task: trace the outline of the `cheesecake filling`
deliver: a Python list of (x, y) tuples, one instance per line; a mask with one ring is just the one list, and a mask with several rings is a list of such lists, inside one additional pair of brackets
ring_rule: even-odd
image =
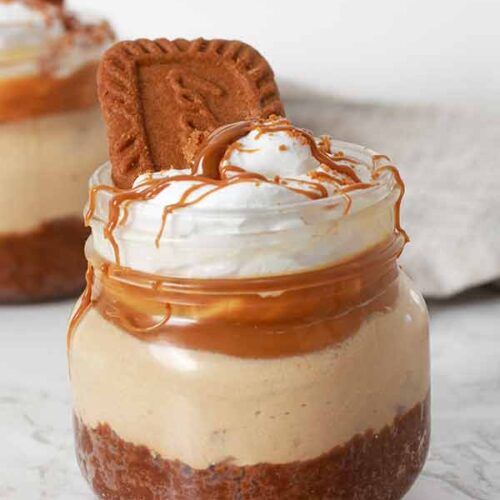
[(81, 220), (81, 211), (87, 197), (85, 186), (89, 176), (95, 168), (107, 155), (104, 137), (105, 131), (98, 107), (96, 105), (86, 109), (68, 111), (15, 121), (0, 123), (0, 149), (2, 153), (2, 168), (0, 172), (0, 214), (9, 214), (9, 217), (0, 217), (0, 238), (34, 231), (49, 221), (73, 217)]
[(66, 10), (62, 4), (36, 1), (31, 2), (15, 1), (0, 2), (0, 14), (2, 21), (0, 32), (0, 149), (2, 153), (2, 170), (0, 174), (0, 213), (10, 215), (0, 218), (0, 236), (10, 237), (39, 230), (45, 223), (77, 217), (81, 219), (81, 210), (86, 198), (84, 187), (90, 174), (107, 156), (104, 127), (99, 111), (95, 80), (98, 60), (102, 52), (113, 41), (113, 34), (106, 22), (78, 16)]
[(146, 341), (129, 334), (105, 319), (94, 308), (88, 311), (74, 333), (70, 349), (70, 363), (75, 413), (84, 425), (92, 429), (105, 422), (125, 442), (144, 446), (164, 459), (177, 460), (198, 470), (226, 460), (238, 466), (266, 463), (276, 464), (307, 460), (318, 456), (368, 430), (377, 431), (392, 423), (395, 418), (424, 400), (429, 390), (427, 318), (423, 301), (403, 274), (399, 280), (397, 298), (387, 311), (375, 313), (364, 321), (356, 332), (343, 341), (326, 348), (305, 354), (268, 359), (246, 358), (201, 350), (176, 347), (165, 338)]

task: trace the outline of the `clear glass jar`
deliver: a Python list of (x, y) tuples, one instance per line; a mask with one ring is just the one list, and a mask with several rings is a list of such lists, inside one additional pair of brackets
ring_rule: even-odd
[(94, 29), (102, 29), (101, 37), (87, 39), (88, 35), (50, 33), (46, 27), (2, 22), (0, 26), (0, 150), (2, 154), (2, 167), (0, 174), (0, 302), (10, 302), (41, 300), (79, 294), (84, 287), (85, 260), (82, 248), (89, 232), (82, 224), (81, 211), (86, 199), (88, 177), (94, 169), (106, 159), (107, 155), (104, 127), (98, 106), (95, 80), (98, 61), (101, 53), (112, 42), (112, 34), (104, 24), (96, 22)]
[[(425, 461), (429, 440), (429, 378), (428, 317), (423, 299), (396, 263), (405, 241), (397, 225), (400, 191), (389, 173), (386, 181), (366, 205), (366, 193), (354, 204), (357, 208), (347, 215), (330, 200), (313, 201), (276, 210), (253, 210), (235, 232), (229, 220), (241, 218), (241, 212), (178, 211), (171, 223), (181, 227), (212, 228), (206, 231), (181, 231), (187, 238), (165, 238), (165, 255), (178, 256), (183, 262), (160, 274), (118, 265), (110, 254), (104, 255), (100, 231), (109, 216), (110, 191), (93, 201), (93, 235), (87, 244), (88, 286), (73, 314), (68, 335), (68, 351), (73, 398), (77, 455), (82, 472), (100, 498), (181, 498), (185, 499), (286, 498), (400, 499), (413, 483)], [(293, 256), (295, 270), (255, 277), (174, 276), (198, 264), (196, 274), (201, 274), (200, 259), (229, 259), (240, 264), (258, 262), (256, 252), (267, 262), (290, 262), (278, 256)], [(117, 233), (117, 242), (128, 242), (124, 260), (141, 251), (146, 262), (151, 256), (142, 234)], [(330, 261), (310, 269), (312, 235), (317, 262)], [(264, 232), (259, 221), (265, 220), (268, 228), (273, 226), (273, 217), (286, 223)], [(225, 220), (225, 227), (208, 223), (219, 218)], [(94, 184), (103, 177), (96, 173)]]

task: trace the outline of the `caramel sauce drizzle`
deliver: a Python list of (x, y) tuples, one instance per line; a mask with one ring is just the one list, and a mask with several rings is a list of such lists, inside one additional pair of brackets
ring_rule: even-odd
[(350, 163), (353, 165), (359, 165), (360, 161), (353, 157), (345, 155), (346, 154), (342, 151), (338, 151), (332, 154), (332, 155), (334, 159), (338, 161), (342, 161)]
[[(312, 200), (324, 198), (328, 196), (328, 191), (324, 185), (319, 182), (308, 181), (303, 179), (285, 178), (279, 178), (276, 183), (286, 187), (290, 190), (302, 195)], [(302, 189), (293, 186), (293, 184), (297, 184), (312, 188), (312, 190)]]
[(340, 164), (333, 156), (325, 152), (317, 145), (314, 137), (306, 130), (295, 127), (282, 119), (275, 122), (267, 123), (260, 121), (241, 121), (221, 127), (210, 134), (206, 141), (201, 147), (194, 160), (193, 174), (214, 179), (220, 179), (219, 167), (226, 153), (228, 146), (234, 143), (253, 130), (258, 130), (256, 140), (264, 133), (284, 132), (300, 136), (309, 145), (313, 157), (323, 166), (335, 172), (342, 174), (354, 182), (361, 182), (359, 178), (352, 167)]
[[(85, 222), (88, 226), (95, 211), (97, 194), (102, 191), (110, 193), (108, 220), (104, 228), (104, 236), (110, 243), (114, 253), (116, 264), (120, 266), (120, 250), (114, 234), (116, 228), (126, 223), (128, 219), (129, 205), (135, 201), (146, 201), (152, 199), (175, 181), (196, 181), (196, 184), (188, 188), (177, 202), (164, 207), (160, 227), (155, 239), (155, 244), (158, 248), (166, 226), (168, 216), (176, 210), (194, 205), (213, 193), (228, 186), (244, 182), (271, 183), (281, 185), (312, 200), (326, 198), (329, 194), (324, 182), (334, 185), (337, 191), (345, 200), (344, 214), (348, 213), (352, 205), (352, 200), (348, 193), (358, 190), (371, 188), (373, 184), (361, 181), (351, 166), (339, 163), (359, 164), (356, 159), (348, 157), (341, 152), (333, 154), (326, 153), (323, 149), (331, 149), (330, 142), (323, 139), (319, 146), (312, 135), (303, 129), (295, 128), (284, 119), (278, 119), (270, 123), (259, 121), (244, 121), (220, 127), (211, 134), (200, 149), (194, 161), (194, 166), (191, 174), (182, 174), (162, 179), (155, 179), (152, 175), (137, 187), (123, 190), (112, 186), (102, 185), (93, 187), (90, 192), (88, 207), (85, 217)], [(254, 153), (256, 149), (243, 149), (238, 140), (252, 130), (257, 130), (257, 140), (262, 134), (283, 131), (301, 138), (308, 144), (314, 157), (328, 172), (310, 172), (311, 180), (275, 177), (273, 181), (260, 174), (248, 172), (239, 167), (231, 165), (221, 166), (221, 162), (228, 157), (229, 150), (237, 149)], [(383, 171), (390, 170), (400, 189), (400, 194), (395, 205), (395, 232), (401, 234), (407, 242), (408, 238), (400, 223), (400, 207), (404, 192), (404, 185), (396, 168), (391, 165), (376, 166), (380, 160), (390, 160), (384, 155), (373, 155), (373, 179), (377, 179)], [(205, 189), (203, 193), (197, 194), (201, 189)]]
[[(248, 179), (250, 174), (256, 181), (259, 180), (266, 183), (272, 183), (283, 186), (312, 200), (323, 198), (328, 196), (328, 190), (319, 182), (313, 182), (302, 179), (284, 178), (277, 176), (271, 181), (266, 177), (260, 174), (253, 173), (249, 173), (240, 167), (231, 165), (225, 165), (220, 168), (221, 179), (227, 179), (228, 177), (228, 173), (233, 173), (237, 175), (228, 178), (232, 179)], [(294, 187), (293, 184), (302, 184), (312, 189), (313, 190), (302, 189)]]
[(221, 189), (222, 186), (217, 186), (212, 189), (208, 190), (207, 192), (188, 202), (188, 198), (194, 193), (207, 185), (203, 183), (192, 186), (185, 191), (177, 203), (168, 205), (164, 207), (162, 215), (162, 220), (161, 224), (160, 229), (155, 239), (155, 246), (159, 248), (162, 235), (163, 235), (167, 220), (167, 216), (172, 213), (175, 209), (188, 207), (197, 203), (210, 194), (217, 190)]
[(95, 274), (93, 266), (89, 263), (85, 276), (86, 282), (86, 286), (77, 307), (73, 313), (69, 323), (67, 338), (67, 348), (69, 348), (74, 331), (87, 311), (90, 307), (92, 303), (92, 294), (95, 278)]
[[(221, 179), (214, 188), (206, 191), (202, 194), (188, 202), (188, 199), (192, 194), (199, 190), (207, 184), (206, 180), (197, 185), (192, 186), (185, 191), (178, 202), (164, 207), (162, 215), (162, 220), (160, 230), (155, 239), (155, 246), (159, 248), (161, 238), (164, 232), (168, 215), (177, 209), (184, 208), (194, 205), (215, 192), (229, 186), (246, 182), (261, 182), (272, 183), (264, 176), (256, 173), (246, 172), (241, 169), (241, 173), (233, 177), (226, 179)], [(328, 192), (322, 184), (303, 180), (287, 179), (281, 179), (279, 184), (285, 186), (290, 190), (296, 192), (313, 200), (322, 198), (328, 196)], [(310, 191), (289, 186), (288, 182), (294, 182), (301, 183), (316, 189), (317, 192)], [(240, 167), (232, 167), (236, 170)]]
[[(197, 181), (197, 184), (187, 189), (178, 202), (164, 206), (161, 224), (154, 243), (158, 248), (166, 226), (168, 215), (177, 210), (196, 204), (214, 192), (231, 185), (243, 182), (256, 182), (275, 183), (312, 200), (328, 197), (328, 191), (322, 183), (300, 179), (280, 179), (270, 180), (260, 174), (248, 172), (234, 166), (220, 166), (222, 160), (228, 155), (229, 149), (236, 149), (247, 152), (255, 152), (257, 149), (245, 149), (236, 141), (255, 128), (259, 133), (285, 131), (302, 137), (310, 147), (313, 155), (324, 167), (330, 169), (333, 183), (334, 175), (341, 176), (336, 179), (337, 183), (346, 182), (354, 189), (363, 185), (351, 167), (339, 164), (332, 156), (322, 151), (317, 145), (313, 136), (304, 130), (296, 128), (286, 122), (281, 124), (280, 120), (273, 124), (265, 124), (259, 121), (245, 121), (220, 127), (211, 134), (196, 156), (192, 175), (180, 175), (164, 179), (157, 180), (151, 177), (137, 187), (124, 190), (104, 185), (91, 188), (88, 209), (85, 215), (85, 222), (88, 226), (95, 211), (97, 193), (103, 191), (110, 193), (108, 220), (104, 228), (104, 236), (111, 244), (116, 262), (120, 265), (120, 250), (114, 234), (116, 228), (128, 221), (128, 207), (133, 201), (149, 201), (174, 181)], [(191, 198), (198, 191), (204, 188), (207, 184), (215, 186), (198, 196)], [(351, 207), (351, 201), (343, 194), (347, 201), (346, 212)], [(227, 172), (233, 172), (235, 176), (227, 177)], [(338, 158), (344, 160), (344, 156)]]
[[(179, 175), (168, 178), (161, 179), (148, 179), (137, 187), (129, 189), (120, 189), (112, 186), (102, 185), (93, 187), (90, 192), (88, 207), (84, 219), (86, 225), (89, 225), (96, 208), (96, 197), (99, 192), (103, 191), (111, 194), (109, 205), (108, 221), (104, 228), (104, 236), (111, 244), (114, 252), (116, 263), (120, 265), (120, 256), (119, 247), (114, 234), (115, 229), (128, 220), (128, 205), (135, 201), (147, 201), (153, 198), (175, 181), (190, 181), (195, 180), (201, 183), (194, 187), (198, 188), (202, 185), (211, 184), (219, 187), (220, 183), (214, 180), (195, 177), (191, 175)], [(167, 207), (173, 209), (186, 206), (186, 205), (179, 202)], [(187, 194), (191, 194), (191, 190)]]
[(372, 157), (372, 162), (374, 167), (379, 161), (383, 160), (389, 162), (391, 162), (391, 158), (386, 155), (382, 154), (374, 154)]
[[(232, 147), (231, 149), (236, 150), (239, 152), (250, 154), (253, 153), (257, 152), (260, 150), (257, 148), (244, 148), (240, 143), (236, 142)], [(231, 148), (228, 148), (228, 152), (229, 150)]]
[(339, 179), (326, 172), (320, 172), (314, 171), (309, 173), (309, 176), (318, 180), (332, 184), (336, 187), (335, 191), (342, 196), (345, 201), (343, 215), (347, 215), (352, 207), (352, 198), (347, 193), (356, 190), (360, 190), (367, 189), (373, 187), (372, 183), (361, 182), (350, 184), (346, 186), (339, 186)]
[(195, 157), (193, 163), (193, 175), (211, 179), (221, 179), (220, 174), (219, 167), (227, 151), (229, 145), (233, 144), (251, 131), (254, 126), (255, 122), (251, 121), (242, 121), (223, 126), (218, 128), (211, 133), (202, 145)]
[(163, 327), (167, 323), (171, 316), (171, 307), (168, 303), (163, 305), (165, 310), (160, 320), (156, 322), (152, 322), (149, 326), (143, 319), (140, 314), (133, 314), (125, 315), (120, 307), (115, 304), (110, 305), (107, 310), (106, 315), (112, 322), (119, 323), (124, 330), (130, 333), (139, 335), (152, 334)]
[[(396, 201), (395, 206), (395, 229), (396, 233), (402, 235), (405, 243), (409, 243), (410, 239), (406, 231), (402, 228), (401, 223), (401, 206), (405, 191), (405, 186), (398, 169), (393, 165), (384, 165), (377, 168), (376, 169), (373, 174), (374, 179), (377, 179), (383, 172), (387, 171), (391, 172), (399, 189), (399, 195)], [(377, 155), (385, 159), (389, 158), (384, 155)]]
[[(242, 168), (237, 166), (231, 165), (225, 165), (220, 167), (220, 173), (221, 179), (226, 179), (231, 177), (227, 174), (243, 174), (247, 172)], [(262, 180), (266, 180), (268, 179), (263, 176), (262, 175)]]
[(319, 139), (318, 146), (321, 150), (331, 155), (334, 160), (347, 162), (353, 165), (359, 165), (360, 161), (353, 157), (345, 155), (344, 151), (340, 151), (332, 152), (332, 144), (331, 137), (327, 135), (322, 135)]

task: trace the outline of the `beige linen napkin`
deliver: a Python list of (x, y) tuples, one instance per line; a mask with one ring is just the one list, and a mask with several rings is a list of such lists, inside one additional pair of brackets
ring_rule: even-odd
[(406, 184), (406, 192), (402, 212), (402, 222), (411, 239), (401, 259), (402, 264), (427, 297), (447, 297), (471, 287), (497, 280), (500, 275), (500, 108), (482, 106), (453, 109), (435, 106), (427, 106), (350, 102), (330, 96), (321, 95), (284, 85), (283, 95), (288, 115), (297, 124), (312, 129), (316, 134), (330, 133), (334, 138), (362, 144), (389, 156), (399, 168)]

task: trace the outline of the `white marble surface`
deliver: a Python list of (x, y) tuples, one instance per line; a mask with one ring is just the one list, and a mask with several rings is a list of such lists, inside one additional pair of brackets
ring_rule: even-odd
[[(500, 500), (500, 291), (484, 290), (451, 301), (431, 304), (432, 332), (433, 391), (432, 395), (433, 429), (431, 452), (423, 474), (405, 500)], [(80, 476), (74, 459), (65, 353), (65, 331), (71, 303), (0, 308), (0, 499), (19, 500), (47, 499), (56, 500), (91, 499), (91, 494)]]

